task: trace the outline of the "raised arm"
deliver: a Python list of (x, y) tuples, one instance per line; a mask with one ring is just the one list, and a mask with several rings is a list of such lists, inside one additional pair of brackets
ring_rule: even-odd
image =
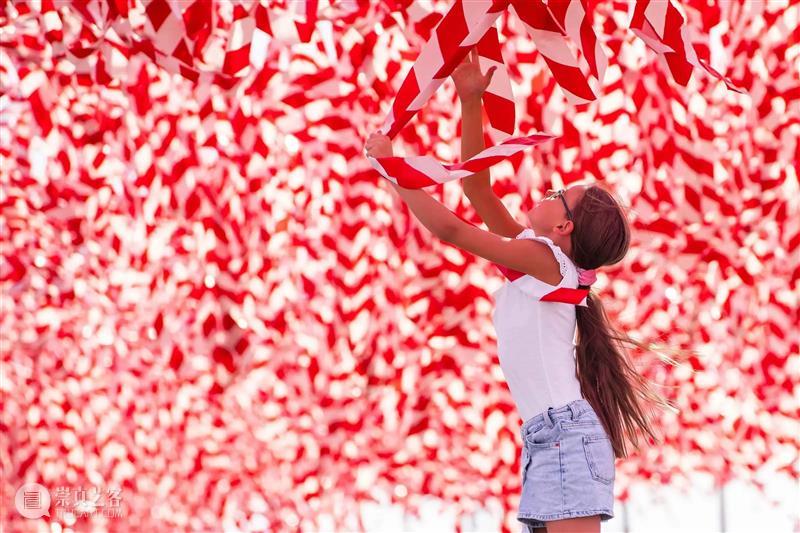
[[(482, 120), (481, 97), (494, 71), (487, 72), (486, 76), (481, 76), (478, 64), (477, 50), (473, 49), (462, 64), (452, 73), (461, 104), (462, 118), (461, 160), (465, 160), (473, 156), (485, 148)], [(463, 189), (468, 199), (490, 231), (499, 235), (513, 238), (526, 228), (514, 219), (492, 189), (489, 168), (462, 179)]]

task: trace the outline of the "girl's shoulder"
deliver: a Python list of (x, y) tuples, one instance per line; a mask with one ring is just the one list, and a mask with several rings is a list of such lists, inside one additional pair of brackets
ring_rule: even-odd
[[(564, 286), (571, 287), (577, 284), (578, 275), (576, 266), (563, 250), (548, 237), (536, 235), (533, 229), (529, 228), (524, 228), (514, 239), (526, 239), (537, 240), (546, 244), (552, 251), (559, 265), (559, 269), (562, 279), (560, 283), (554, 286), (538, 280), (539, 282), (552, 287), (560, 287)], [(531, 276), (525, 276), (529, 278), (536, 279)]]

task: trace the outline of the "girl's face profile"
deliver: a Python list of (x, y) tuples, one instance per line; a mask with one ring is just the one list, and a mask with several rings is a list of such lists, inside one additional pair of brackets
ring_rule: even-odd
[[(557, 226), (569, 220), (567, 213), (561, 198), (556, 194), (554, 190), (547, 190), (544, 198), (535, 204), (533, 208), (526, 213), (530, 226), (537, 235), (547, 234), (554, 226)], [(589, 184), (573, 184), (564, 191), (563, 196), (574, 216), (575, 209)]]

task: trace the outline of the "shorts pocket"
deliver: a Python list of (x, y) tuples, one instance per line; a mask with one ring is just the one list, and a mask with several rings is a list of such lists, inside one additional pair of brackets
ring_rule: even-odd
[(553, 426), (548, 426), (545, 424), (541, 424), (531, 429), (521, 437), (529, 447), (542, 447), (553, 446), (558, 438), (559, 428), (557, 424)]
[(554, 456), (558, 462), (558, 453), (561, 442), (540, 442), (534, 443), (526, 442), (522, 447), (523, 462), (522, 473), (522, 482), (525, 483), (525, 477), (532, 462), (541, 462), (543, 456), (548, 457), (552, 460)]
[(583, 445), (591, 476), (594, 479), (605, 484), (609, 484), (613, 483), (615, 476), (615, 464), (613, 448), (609, 437), (605, 435), (583, 435)]
[(561, 512), (563, 508), (562, 468), (561, 459), (561, 442), (526, 444), (527, 461), (523, 473), (523, 483), (519, 511), (523, 515), (532, 515), (551, 514)]

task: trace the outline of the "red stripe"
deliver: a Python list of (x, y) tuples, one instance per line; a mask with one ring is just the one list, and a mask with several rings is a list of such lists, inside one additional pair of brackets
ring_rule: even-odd
[(545, 5), (539, 0), (512, 0), (512, 4), (521, 20), (533, 28), (563, 34), (562, 30), (555, 21)]
[(185, 39), (181, 38), (175, 48), (170, 55), (174, 57), (188, 66), (192, 66), (194, 62), (191, 52), (187, 44)]
[(629, 25), (632, 28), (643, 29), (645, 23), (645, 19), (644, 12), (649, 2), (637, 2), (634, 7), (634, 12), (631, 18), (631, 21)]
[(409, 112), (407, 108), (420, 92), (420, 88), (417, 81), (415, 70), (412, 68), (398, 92), (393, 106), (394, 122), (391, 129), (387, 134), (392, 139), (397, 133), (406, 123), (414, 112)]
[(585, 289), (560, 288), (541, 297), (540, 301), (556, 302), (572, 304), (578, 305), (582, 300), (588, 296), (589, 290)]
[(446, 165), (444, 166), (449, 170), (466, 170), (474, 173), (489, 167), (511, 156), (500, 155), (498, 156), (493, 156), (467, 161), (450, 166)]
[(555, 21), (559, 24), (560, 28), (564, 30), (566, 29), (566, 22), (565, 24), (567, 10), (572, 0), (564, 1), (548, 2), (547, 7)]
[(502, 142), (501, 145), (512, 144), (518, 144), (530, 146), (531, 145), (535, 145), (547, 141), (556, 137), (556, 136), (550, 134), (542, 133), (538, 133), (527, 136), (508, 139)]
[(239, 72), (243, 69), (249, 66), (249, 59), (251, 42), (248, 42), (246, 45), (236, 50), (226, 52), (222, 71), (228, 75), (233, 75)]
[(439, 23), (435, 30), (440, 50), (445, 63), (434, 76), (435, 80), (448, 76), (452, 71), (463, 59), (471, 47), (467, 48), (463, 48), (459, 45), (470, 31), (467, 27), (464, 13), (462, 0), (458, 0)]
[[(592, 20), (591, 13), (587, 11), (582, 19), (580, 27), (580, 36), (582, 43), (583, 54), (594, 76), (599, 79), (599, 72), (596, 55), (597, 39), (595, 34), (591, 26), (590, 21)], [(586, 5), (584, 3), (584, 9), (586, 9)]]
[(564, 65), (556, 61), (551, 60), (546, 56), (542, 55), (553, 73), (555, 79), (560, 86), (573, 94), (586, 100), (595, 100), (596, 97), (593, 92), (586, 79), (579, 69), (575, 67)]
[(384, 169), (388, 175), (396, 179), (398, 185), (405, 188), (416, 189), (421, 188), (436, 183), (424, 174), (406, 163), (404, 158), (395, 156), (394, 157), (378, 158), (376, 159)]
[[(563, 287), (555, 290), (539, 298), (539, 301), (562, 303), (577, 305), (581, 303), (588, 295), (589, 289), (575, 289)], [(492, 262), (508, 280), (513, 281), (525, 275), (524, 273), (511, 269), (501, 264)]]
[(662, 41), (673, 49), (676, 53), (666, 53), (664, 54), (675, 81), (683, 86), (687, 85), (690, 78), (693, 66), (686, 59), (684, 41), (680, 31), (685, 22), (679, 11), (669, 2), (667, 6), (667, 10), (665, 20), (664, 36)]
[(481, 56), (499, 63), (504, 63), (496, 27), (492, 26), (477, 44), (478, 53)]
[(235, 5), (234, 7), (233, 18), (234, 21), (244, 18), (246, 18), (249, 14), (248, 10), (242, 6), (240, 5)]
[(256, 27), (268, 34), (274, 37), (270, 24), (267, 8), (263, 6), (259, 3), (256, 7), (255, 16)]
[(493, 263), (504, 276), (511, 281), (513, 281), (526, 274), (523, 273), (509, 268), (504, 265), (496, 263)]
[(146, 7), (145, 11), (152, 24), (155, 31), (158, 32), (163, 23), (170, 14), (170, 6), (163, 0), (155, 0)]
[(486, 91), (483, 95), (483, 101), (486, 108), (490, 123), (492, 127), (498, 130), (509, 134), (513, 134), (515, 129), (515, 107), (514, 102), (508, 99)]

